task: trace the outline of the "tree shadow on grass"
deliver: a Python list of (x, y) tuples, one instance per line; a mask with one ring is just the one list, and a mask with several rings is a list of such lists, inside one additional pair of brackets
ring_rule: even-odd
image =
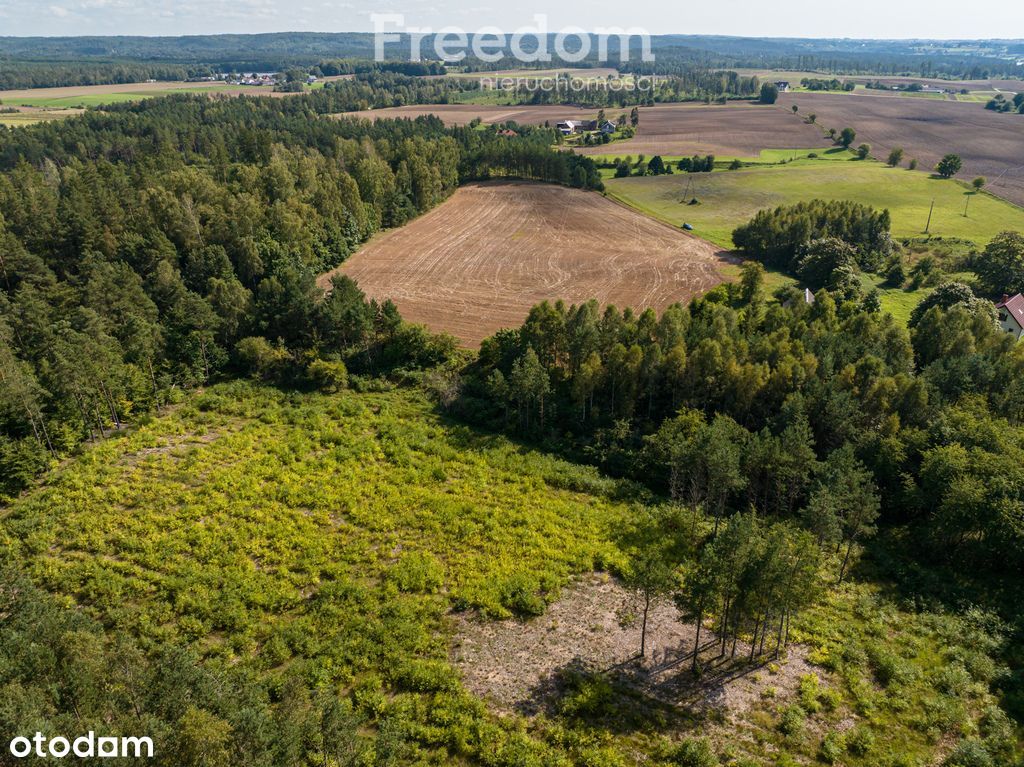
[(528, 439), (467, 423), (437, 406), (434, 411), (440, 418), (445, 427), (446, 439), (451, 446), (463, 451), (481, 453), (505, 447), (511, 447), (515, 455), (528, 459), (532, 457), (555, 460), (572, 464), (571, 468), (564, 465), (559, 466), (557, 471), (542, 471), (542, 479), (553, 489), (584, 493), (605, 498), (611, 501), (652, 503), (658, 499), (652, 491), (640, 484), (631, 480), (613, 476), (603, 471), (584, 456), (568, 449), (557, 449), (532, 442)]
[(600, 669), (579, 657), (556, 669), (532, 688), (527, 699), (516, 707), (518, 712), (527, 716), (542, 714), (550, 718), (567, 720), (575, 724), (621, 734), (662, 729), (671, 724), (684, 725), (696, 721), (688, 712), (658, 699), (643, 689), (637, 671), (629, 662), (605, 669)]
[(723, 719), (727, 705), (727, 686), (760, 671), (772, 661), (772, 656), (762, 656), (751, 661), (743, 654), (717, 656), (718, 640), (713, 639), (701, 646), (700, 674), (695, 676), (691, 670), (692, 650), (668, 653), (666, 657), (641, 660), (639, 656), (602, 669), (579, 657), (559, 667), (531, 688), (529, 696), (515, 708), (526, 717), (540, 714), (622, 734), (664, 728), (668, 726), (689, 727), (709, 718)]

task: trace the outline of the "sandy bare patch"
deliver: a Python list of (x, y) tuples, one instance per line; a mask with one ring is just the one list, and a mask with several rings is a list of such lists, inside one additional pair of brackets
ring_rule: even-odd
[(450, 659), (460, 671), (466, 688), (501, 710), (533, 714), (547, 709), (560, 693), (560, 672), (567, 669), (585, 669), (607, 674), (646, 697), (696, 715), (713, 713), (733, 722), (766, 695), (779, 702), (794, 697), (801, 676), (822, 671), (807, 662), (804, 647), (790, 646), (781, 660), (767, 658), (747, 664), (749, 645), (737, 644), (736, 659), (719, 659), (718, 638), (705, 629), (701, 634), (703, 675), (696, 681), (690, 671), (696, 626), (682, 621), (674, 605), (665, 602), (652, 608), (648, 626), (648, 659), (642, 664), (637, 658), (640, 640), (639, 607), (634, 596), (608, 575), (592, 574), (574, 584), (540, 617), (527, 621), (486, 621), (474, 615), (456, 615), (457, 631)]

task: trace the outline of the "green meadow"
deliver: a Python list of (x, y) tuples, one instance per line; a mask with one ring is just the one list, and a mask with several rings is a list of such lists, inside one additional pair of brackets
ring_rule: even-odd
[[(973, 192), (964, 181), (939, 179), (926, 173), (891, 167), (876, 161), (859, 161), (847, 150), (763, 150), (757, 158), (737, 158), (746, 165), (740, 169), (697, 174), (678, 173), (653, 177), (612, 178), (613, 170), (603, 169), (608, 196), (672, 225), (692, 224), (695, 234), (724, 248), (733, 249), (732, 231), (760, 210), (817, 198), (851, 200), (891, 211), (893, 236), (897, 238), (919, 238), (927, 236), (970, 240), (981, 247), (1002, 230), (1024, 231), (1024, 210), (989, 194)], [(932, 290), (928, 288), (909, 290), (885, 286), (881, 277), (864, 275), (865, 289), (878, 288), (883, 309), (905, 323), (914, 307)], [(790, 276), (774, 271), (768, 273), (768, 288), (796, 283)], [(724, 272), (729, 279), (738, 279), (738, 267), (725, 267)], [(970, 274), (956, 277), (970, 280)]]
[[(372, 729), (400, 726), (410, 764), (580, 767), (684, 764), (670, 758), (681, 737), (708, 734), (742, 765), (811, 764), (825, 748), (845, 765), (930, 764), (953, 735), (969, 732), (992, 698), (987, 689), (995, 650), (977, 626), (955, 616), (900, 607), (873, 578), (847, 583), (793, 622), (793, 638), (814, 665), (803, 668), (797, 701), (761, 696), (723, 729), (715, 712), (696, 715), (684, 704), (675, 712), (596, 679), (563, 694), (550, 718), (495, 714), (465, 690), (447, 655), (457, 637), (450, 613), (475, 608), (483, 621), (540, 615), (576, 574), (617, 568), (626, 558), (619, 537), (645, 510), (663, 502), (635, 487), (512, 441), (445, 420), (415, 389), (327, 395), (282, 392), (241, 382), (213, 387), (65, 463), (47, 482), (0, 513), (0, 542), (23, 561), (35, 582), (118, 633), (128, 633), (148, 647), (187, 645), (211, 666), (237, 668), (274, 691), (298, 672), (350, 693), (358, 716)], [(762, 675), (785, 673), (782, 661), (751, 672)], [(687, 511), (687, 525), (711, 523)]]
[[(986, 193), (976, 194), (960, 181), (934, 178), (926, 173), (891, 167), (876, 161), (833, 162), (819, 159), (800, 159), (785, 164), (699, 174), (683, 174), (606, 180), (608, 195), (671, 224), (691, 223), (696, 234), (724, 248), (733, 248), (732, 231), (760, 210), (817, 198), (854, 201), (891, 211), (893, 234), (896, 238), (919, 237), (925, 233), (930, 207), (934, 203), (928, 235), (969, 239), (982, 246), (1002, 230), (1024, 230), (1024, 210)], [(699, 204), (687, 204), (695, 197)]]
[(179, 88), (145, 91), (114, 92), (100, 93), (89, 93), (63, 97), (29, 96), (10, 99), (10, 105), (48, 108), (82, 108), (115, 103), (121, 103), (174, 94), (189, 93), (206, 93), (218, 91), (221, 86), (211, 86), (193, 87), (183, 86)]

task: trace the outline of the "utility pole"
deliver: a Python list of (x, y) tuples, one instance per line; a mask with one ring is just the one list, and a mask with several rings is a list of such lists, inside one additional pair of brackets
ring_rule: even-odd
[(971, 194), (969, 192), (965, 197), (965, 204), (964, 217), (967, 217), (967, 214), (969, 202), (971, 198)]
[(932, 199), (930, 208), (926, 225), (925, 234), (929, 233), (930, 226), (930, 222), (932, 217), (932, 213), (934, 208), (934, 198)]

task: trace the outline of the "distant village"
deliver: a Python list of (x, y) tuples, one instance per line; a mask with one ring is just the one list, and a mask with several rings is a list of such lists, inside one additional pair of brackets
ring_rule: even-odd
[[(266, 86), (273, 87), (285, 82), (285, 74), (278, 72), (255, 72), (250, 74), (238, 73), (224, 73), (196, 78), (192, 81), (199, 82), (221, 82), (235, 86)], [(309, 74), (306, 79), (306, 84), (310, 85), (318, 82), (318, 77)]]

